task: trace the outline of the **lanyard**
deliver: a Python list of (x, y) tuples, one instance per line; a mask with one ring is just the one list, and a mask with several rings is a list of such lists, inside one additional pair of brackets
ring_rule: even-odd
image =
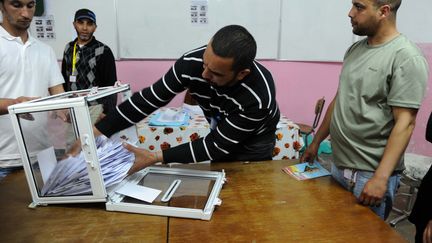
[(73, 53), (72, 68), (72, 75), (76, 75), (76, 70), (77, 54), (76, 50), (77, 48), (77, 42), (75, 42), (74, 47)]

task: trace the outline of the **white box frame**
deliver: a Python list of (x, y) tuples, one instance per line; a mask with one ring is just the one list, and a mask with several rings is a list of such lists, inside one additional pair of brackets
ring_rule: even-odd
[[(100, 202), (106, 202), (106, 209), (109, 211), (120, 211), (134, 213), (190, 218), (206, 220), (210, 220), (215, 207), (223, 202), (218, 197), (225, 181), (225, 175), (224, 171), (220, 172), (172, 168), (153, 167), (149, 167), (126, 178), (119, 184), (111, 188), (108, 193), (105, 187), (103, 177), (100, 170), (100, 166), (96, 151), (96, 146), (89, 111), (88, 103), (103, 97), (121, 92), (128, 94), (123, 97), (130, 96), (130, 86), (127, 84), (117, 86), (100, 88), (95, 94), (90, 90), (71, 91), (14, 105), (8, 108), (15, 134), (17, 139), (25, 173), (33, 201), (28, 207), (35, 207), (39, 205), (75, 203)], [(23, 113), (40, 112), (60, 109), (72, 109), (77, 127), (73, 128), (79, 131), (83, 151), (92, 190), (92, 195), (52, 196), (43, 196), (39, 195), (32, 170), (29, 155), (24, 144), (24, 140), (22, 132), (20, 128), (18, 116)], [(149, 173), (154, 173), (204, 178), (216, 181), (215, 182), (206, 202), (204, 209), (198, 209), (174, 207), (155, 205), (149, 205), (121, 202), (124, 196), (114, 192), (126, 183), (132, 182), (137, 183)], [(70, 94), (87, 92), (87, 95), (70, 98)]]

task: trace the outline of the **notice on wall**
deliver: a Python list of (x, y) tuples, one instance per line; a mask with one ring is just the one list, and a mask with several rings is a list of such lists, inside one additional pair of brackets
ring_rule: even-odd
[(46, 16), (41, 16), (37, 17), (37, 16), (33, 17), (33, 19), (32, 23), (30, 27), (30, 30), (34, 37), (41, 40), (52, 40), (56, 39), (56, 37), (54, 25), (54, 19), (53, 15), (48, 15)]
[(191, 24), (196, 25), (203, 25), (208, 24), (208, 0), (192, 0), (191, 3), (191, 9), (190, 7), (191, 15)]

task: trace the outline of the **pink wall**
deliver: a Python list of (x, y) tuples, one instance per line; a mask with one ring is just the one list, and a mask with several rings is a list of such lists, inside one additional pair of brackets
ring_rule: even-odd
[[(314, 114), (314, 106), (317, 99), (325, 95), (326, 101), (325, 111), (334, 96), (337, 89), (339, 74), (342, 66), (341, 63), (296, 62), (280, 61), (261, 61), (261, 63), (271, 71), (275, 80), (277, 89), (277, 99), (282, 113), (291, 119), (296, 122), (309, 123), (313, 122)], [(138, 90), (151, 84), (163, 75), (175, 61), (171, 60), (145, 60), (123, 61), (117, 61), (118, 78), (125, 83), (131, 84), (133, 90)], [(428, 86), (425, 99), (417, 117), (417, 125), (407, 151), (432, 157), (432, 145), (424, 140), (424, 136), (427, 119), (432, 109), (432, 93), (430, 87), (432, 87), (432, 74), (428, 82)], [(432, 44), (424, 44), (420, 45), (428, 60), (431, 71), (432, 69)], [(183, 95), (178, 95), (168, 106), (178, 106), (182, 103)]]

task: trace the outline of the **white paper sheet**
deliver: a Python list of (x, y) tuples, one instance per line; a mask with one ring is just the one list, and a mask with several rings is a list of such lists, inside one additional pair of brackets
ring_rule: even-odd
[(45, 184), (49, 177), (52, 172), (56, 166), (57, 164), (54, 148), (52, 146), (48, 148), (44, 150), (43, 150), (37, 154), (37, 158), (41, 172), (43, 181), (44, 183)]
[(126, 184), (116, 191), (116, 193), (117, 193), (134, 198), (150, 203), (152, 203), (157, 197), (161, 192), (161, 190), (159, 190), (143, 186), (138, 185), (131, 183), (126, 183)]

